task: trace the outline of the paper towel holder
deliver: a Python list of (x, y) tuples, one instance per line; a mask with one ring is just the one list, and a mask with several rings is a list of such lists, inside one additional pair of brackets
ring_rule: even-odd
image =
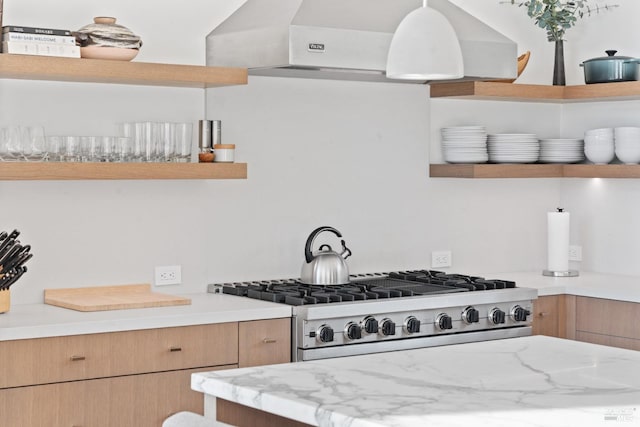
[(575, 270), (561, 271), (557, 271), (543, 270), (543, 276), (554, 277), (578, 277), (579, 275), (579, 271)]
[[(579, 271), (575, 270), (559, 271), (554, 271), (546, 269), (542, 272), (543, 276), (552, 277), (578, 277), (579, 275)], [(557, 212), (561, 213), (564, 212), (564, 208), (557, 208)]]

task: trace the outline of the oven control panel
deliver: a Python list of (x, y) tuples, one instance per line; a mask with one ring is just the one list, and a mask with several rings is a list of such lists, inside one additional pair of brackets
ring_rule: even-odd
[(352, 316), (317, 319), (312, 320), (299, 318), (295, 320), (295, 338), (298, 348), (303, 349), (347, 345), (452, 334), (470, 333), (481, 331), (531, 325), (532, 301), (517, 301), (475, 305), (469, 305), (403, 312), (391, 312), (373, 313), (362, 316)]

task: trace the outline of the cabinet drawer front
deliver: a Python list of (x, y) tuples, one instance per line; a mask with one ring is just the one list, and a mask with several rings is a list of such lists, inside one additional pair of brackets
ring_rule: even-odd
[(640, 329), (636, 326), (640, 324), (640, 304), (620, 301), (585, 297), (578, 297), (576, 305), (576, 331), (592, 333), (640, 340)]
[(237, 364), (223, 367), (208, 367), (197, 369), (62, 383), (0, 390), (0, 413), (2, 417), (0, 425), (15, 427), (68, 427), (72, 426), (101, 427), (126, 426), (147, 427), (159, 427), (168, 416), (180, 411), (203, 412), (203, 395), (190, 389), (191, 373), (238, 367)]
[(239, 367), (245, 367), (291, 362), (291, 318), (280, 319), (240, 322), (239, 327)]
[(238, 364), (238, 331), (237, 322), (229, 323), (96, 334), (0, 342), (0, 360), (9, 362), (0, 363), (0, 388), (50, 383), (104, 377), (232, 364)]
[(4, 361), (0, 366), (0, 388), (57, 382), (104, 376), (108, 375), (109, 368), (107, 360), (109, 350), (107, 342), (90, 340), (84, 335), (11, 341), (0, 341), (0, 360)]
[(180, 369), (196, 368), (206, 366), (238, 364), (238, 330), (237, 323), (229, 323), (157, 329), (124, 332), (110, 334), (111, 354), (111, 364), (110, 375), (123, 375), (148, 372), (155, 372)]

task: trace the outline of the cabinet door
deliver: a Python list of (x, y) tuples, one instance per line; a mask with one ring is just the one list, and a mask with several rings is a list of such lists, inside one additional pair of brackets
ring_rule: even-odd
[(239, 327), (239, 367), (245, 367), (291, 362), (291, 318), (280, 319), (240, 322)]
[(212, 367), (189, 370), (62, 383), (0, 390), (0, 413), (2, 418), (0, 425), (15, 427), (112, 427), (116, 426), (159, 427), (168, 416), (180, 411), (188, 411), (203, 413), (203, 398), (201, 393), (191, 390), (191, 373), (237, 367), (237, 365), (223, 367)]
[(533, 318), (533, 335), (543, 335), (555, 337), (559, 337), (559, 297), (555, 296), (542, 296), (535, 300), (533, 305), (534, 309)]
[(640, 322), (640, 304), (628, 302), (586, 297), (577, 297), (576, 334), (578, 340), (636, 350), (640, 349), (640, 330), (638, 326)]
[(551, 296), (542, 296), (534, 301), (533, 320), (533, 335), (543, 335), (571, 339), (575, 339), (576, 296), (567, 295), (553, 295)]

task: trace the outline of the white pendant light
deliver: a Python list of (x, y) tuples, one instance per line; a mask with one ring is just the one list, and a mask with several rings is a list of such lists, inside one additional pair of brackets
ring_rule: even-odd
[(439, 12), (427, 6), (427, 0), (423, 0), (423, 6), (411, 12), (402, 20), (393, 36), (388, 54), (386, 70), (387, 77), (392, 79), (415, 80), (441, 80), (462, 78), (464, 74), (463, 60), (460, 45), (455, 31), (446, 18)]

